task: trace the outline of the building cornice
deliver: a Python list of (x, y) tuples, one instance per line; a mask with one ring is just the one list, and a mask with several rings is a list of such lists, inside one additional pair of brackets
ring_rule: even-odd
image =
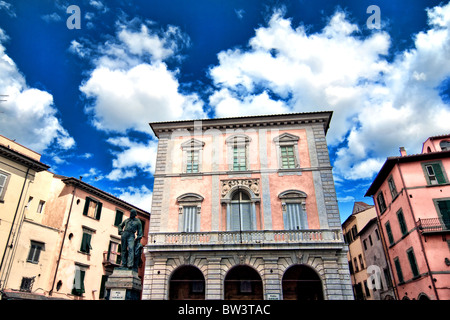
[(332, 111), (320, 111), (318, 112), (292, 113), (286, 114), (265, 115), (257, 116), (250, 116), (223, 118), (176, 121), (154, 122), (149, 124), (154, 133), (158, 138), (160, 134), (166, 133), (170, 133), (175, 131), (186, 130), (190, 131), (199, 130), (217, 129), (221, 130), (228, 129), (239, 129), (260, 128), (276, 126), (277, 127), (284, 125), (313, 124), (322, 124), (326, 135), (332, 116)]
[(36, 171), (37, 172), (44, 171), (50, 168), (51, 167), (43, 163), (18, 152), (7, 147), (2, 145), (0, 145), (0, 156), (15, 162)]
[(150, 213), (135, 206), (108, 193), (89, 184), (73, 177), (68, 178), (63, 178), (62, 181), (67, 185), (72, 185), (93, 195), (109, 202), (115, 204), (124, 208), (128, 210), (135, 209), (140, 213), (144, 215), (150, 215)]

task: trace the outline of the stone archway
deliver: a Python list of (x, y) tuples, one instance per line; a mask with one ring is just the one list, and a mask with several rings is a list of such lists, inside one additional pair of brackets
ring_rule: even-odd
[(203, 274), (198, 268), (191, 265), (185, 265), (178, 268), (173, 272), (169, 282), (169, 300), (205, 300), (205, 279)]
[(323, 300), (324, 298), (322, 285), (322, 281), (316, 272), (312, 268), (305, 265), (294, 265), (287, 269), (283, 276), (282, 280), (283, 300)]
[(230, 269), (227, 274), (224, 281), (224, 300), (262, 300), (264, 295), (263, 292), (263, 285), (261, 277), (257, 271), (251, 267), (246, 265), (239, 265)]

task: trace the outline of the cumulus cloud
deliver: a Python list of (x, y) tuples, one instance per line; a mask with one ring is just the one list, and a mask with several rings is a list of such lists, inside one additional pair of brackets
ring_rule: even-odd
[[(97, 48), (98, 55), (95, 59), (95, 67), (88, 78), (79, 88), (92, 103), (86, 107), (86, 111), (93, 116), (93, 125), (99, 130), (120, 132), (124, 133), (128, 130), (135, 130), (145, 132), (149, 132), (148, 122), (181, 119), (204, 118), (203, 102), (196, 93), (184, 93), (181, 89), (177, 78), (178, 70), (170, 70), (165, 60), (173, 58), (177, 59), (176, 53), (180, 46), (185, 45), (188, 41), (178, 28), (170, 26), (165, 30), (155, 31), (142, 22), (138, 28), (132, 26), (136, 21), (130, 23), (119, 23), (118, 31), (114, 39)], [(78, 53), (83, 47), (79, 42), (74, 42), (71, 46), (72, 50)]]
[(137, 207), (149, 212), (150, 212), (152, 201), (152, 192), (149, 188), (144, 185), (140, 187), (134, 187), (130, 186), (126, 188), (118, 188), (117, 190), (119, 198), (129, 203), (131, 203)]
[[(267, 26), (258, 28), (246, 48), (229, 49), (218, 54), (219, 63), (208, 71), (216, 89), (209, 99), (219, 116), (233, 116), (257, 114), (270, 114), (288, 111), (295, 112), (334, 110), (331, 126), (327, 136), (328, 144), (336, 148), (335, 173), (341, 178), (353, 180), (371, 178), (380, 168), (386, 157), (398, 152), (398, 146), (404, 146), (411, 151), (420, 151), (422, 143), (428, 136), (447, 133), (450, 116), (450, 106), (442, 101), (437, 88), (450, 77), (449, 50), (450, 5), (428, 9), (429, 29), (416, 35), (414, 48), (403, 52), (389, 52), (391, 39), (387, 32), (374, 30), (371, 35), (363, 37), (357, 25), (350, 22), (345, 13), (338, 10), (319, 32), (309, 34), (304, 26), (293, 27), (291, 20), (284, 17), (282, 12), (276, 10)], [(394, 60), (387, 59), (390, 54), (394, 54)]]
[(128, 137), (117, 137), (115, 138), (109, 138), (107, 142), (121, 150), (117, 152), (113, 152), (115, 157), (112, 163), (113, 169), (106, 177), (110, 180), (116, 181), (137, 176), (136, 168), (151, 175), (154, 171), (156, 158), (157, 144), (154, 140), (149, 140), (147, 143), (131, 141)]
[(47, 148), (51, 146), (58, 149), (67, 150), (75, 147), (75, 141), (63, 126), (57, 116), (58, 111), (53, 102), (53, 97), (50, 93), (34, 88), (29, 87), (26, 82), (25, 78), (21, 73), (12, 59), (5, 53), (5, 49), (1, 42), (7, 40), (7, 36), (1, 28), (0, 31), (0, 93), (6, 96), (0, 104), (0, 126), (1, 134), (17, 141), (38, 152), (42, 152)]

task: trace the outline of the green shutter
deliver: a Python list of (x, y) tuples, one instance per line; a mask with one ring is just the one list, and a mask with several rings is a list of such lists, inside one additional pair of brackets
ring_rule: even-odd
[(444, 175), (441, 167), (439, 163), (435, 163), (437, 164), (432, 164), (433, 169), (437, 180), (438, 184), (441, 184), (446, 183)]
[(400, 210), (397, 212), (397, 216), (399, 221), (400, 228), (403, 235), (407, 233), (407, 229), (406, 224), (402, 210)]
[(76, 268), (75, 274), (73, 287), (72, 292), (72, 294), (80, 296), (85, 292), (84, 281), (85, 275), (85, 271), (80, 269)]
[(102, 204), (101, 202), (97, 202), (96, 215), (95, 219), (98, 220), (100, 220), (101, 212), (102, 208)]
[(414, 277), (417, 277), (419, 274), (419, 272), (415, 258), (415, 256), (413, 251), (412, 249), (407, 252), (408, 259), (410, 263), (412, 272)]
[(87, 216), (89, 207), (89, 204), (91, 200), (91, 198), (87, 197), (86, 196), (85, 207), (84, 205), (83, 215)]
[(388, 221), (385, 225), (386, 230), (390, 244), (393, 244), (394, 242), (394, 241), (391, 229), (390, 224)]
[(447, 228), (448, 229), (450, 229), (450, 200), (444, 200), (442, 201), (437, 201), (438, 207), (443, 220), (443, 222)]
[(395, 265), (397, 273), (397, 274), (399, 281), (399, 283), (403, 283), (404, 281), (404, 280), (401, 267), (398, 258), (394, 259), (394, 261)]
[(91, 243), (91, 234), (85, 233), (83, 233), (82, 241), (80, 250), (81, 252), (90, 253), (91, 248), (92, 250)]
[(117, 226), (122, 222), (123, 218), (123, 212), (119, 210), (116, 210), (116, 214), (115, 219), (114, 226)]

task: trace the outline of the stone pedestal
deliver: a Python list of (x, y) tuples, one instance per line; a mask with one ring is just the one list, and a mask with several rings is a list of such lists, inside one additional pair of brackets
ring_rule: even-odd
[(107, 290), (107, 294), (106, 296), (107, 300), (140, 300), (142, 288), (141, 280), (138, 275), (136, 271), (127, 269), (115, 268), (113, 272), (109, 277), (105, 285)]

